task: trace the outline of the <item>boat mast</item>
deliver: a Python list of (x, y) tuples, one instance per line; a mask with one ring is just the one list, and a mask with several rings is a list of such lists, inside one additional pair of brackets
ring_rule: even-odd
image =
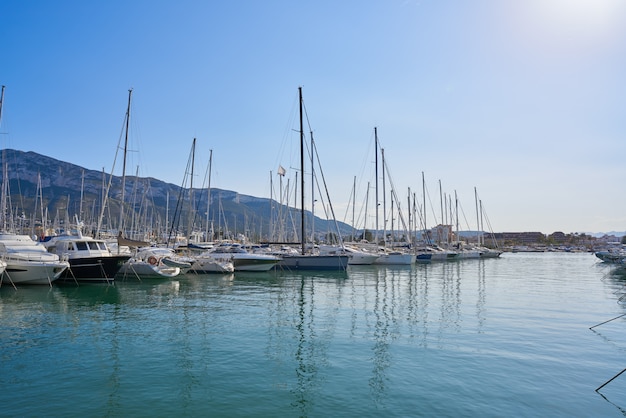
[(483, 215), (483, 211), (482, 200), (479, 200), (480, 218), (480, 227), (479, 227), (481, 232), (480, 239), (480, 245), (483, 246), (484, 246), (484, 232)]
[(42, 189), (43, 189), (40, 172), (39, 174), (38, 172), (38, 181), (39, 195), (38, 197), (40, 202), (41, 208), (42, 223), (43, 235), (45, 236), (47, 228), (47, 216), (45, 216), (43, 202), (43, 193)]
[[(288, 212), (285, 216), (286, 219), (288, 216), (292, 223), (293, 233), (293, 239), (292, 237), (293, 242), (298, 242), (298, 237), (297, 226), (294, 221), (292, 212), (289, 209)], [(295, 174), (294, 185), (294, 195), (293, 193), (294, 201), (294, 207), (297, 211), (298, 186), (297, 187), (298, 181), (298, 173), (296, 170)], [(288, 204), (290, 197), (289, 198), (290, 189), (290, 180), (288, 178), (286, 188), (285, 200)], [(286, 239), (286, 230), (284, 233)]]
[(412, 234), (412, 222), (414, 222), (412, 217), (411, 208), (411, 189), (412, 188), (408, 187), (407, 192), (407, 203), (408, 223), (408, 230), (409, 234)]
[(126, 167), (126, 163), (128, 142), (129, 124), (130, 112), (132, 89), (129, 89), (128, 103), (126, 115), (125, 138), (123, 159), (122, 180), (121, 198), (120, 205), (119, 232), (123, 233), (124, 225), (123, 226), (124, 216), (125, 187), (126, 177), (125, 179)]
[[(284, 199), (283, 180), (284, 175), (279, 175), (279, 196), (280, 202), (278, 210), (278, 233), (277, 235), (278, 241), (284, 241), (284, 228), (283, 221), (284, 223), (283, 215), (283, 211), (282, 211)], [(287, 198), (287, 211), (290, 212), (289, 207), (289, 202)], [(289, 179), (287, 183), (287, 188), (289, 188)], [(297, 208), (297, 205), (294, 205), (294, 208)]]
[(311, 139), (310, 141), (311, 145), (311, 203), (311, 242), (314, 243), (315, 241), (314, 233), (315, 229), (315, 217), (314, 213), (315, 197), (314, 188), (315, 190), (314, 166), (314, 144), (313, 133), (314, 132), (310, 131)]
[(375, 226), (376, 230), (375, 239), (376, 244), (378, 244), (379, 218), (379, 210), (378, 205), (379, 207), (378, 198), (379, 194), (378, 189), (378, 146), (377, 127), (374, 127), (375, 141)]
[(302, 91), (302, 87), (299, 87), (299, 113), (300, 135), (300, 154), (301, 176), (301, 251), (302, 255), (305, 255), (305, 225), (304, 202), (304, 142), (303, 119), (303, 108)]
[(268, 240), (269, 242), (273, 241), (273, 207), (274, 209), (273, 200), (273, 181), (272, 177), (273, 173), (270, 169), (270, 174), (269, 178), (270, 182), (270, 195), (269, 206), (270, 212)]
[(353, 194), (352, 207), (352, 230), (353, 228), (352, 237), (352, 241), (356, 240), (355, 239), (356, 232), (355, 221), (355, 210), (356, 190), (356, 176), (354, 176), (353, 185), (353, 191), (352, 196)]
[(385, 166), (384, 149), (382, 147), (381, 150), (382, 174), (383, 210), (383, 239), (384, 247), (386, 247), (386, 233), (387, 235), (386, 228), (387, 220), (386, 215), (387, 217), (386, 208), (386, 194), (385, 175), (385, 171), (386, 167)]
[(427, 228), (426, 213), (426, 197), (425, 180), (425, 176), (423, 170), (422, 172), (422, 179), (423, 207), (423, 225), (427, 243), (431, 243), (430, 237), (429, 237)]
[(209, 242), (209, 223), (210, 219), (209, 215), (209, 211), (211, 200), (211, 182), (212, 160), (212, 154), (213, 152), (211, 148), (210, 152), (208, 172), (208, 179), (207, 198), (206, 221), (205, 240)]
[(480, 230), (481, 226), (480, 222), (479, 203), (477, 191), (476, 187), (474, 187), (475, 197), (476, 214), (477, 222), (477, 231), (476, 233), (477, 245), (481, 245), (480, 234)]
[(390, 240), (393, 246), (394, 238), (394, 206), (393, 189), (390, 193), (391, 202), (390, 205), (391, 205), (390, 212), (391, 217), (390, 222), (391, 227), (390, 232)]
[(191, 159), (190, 185), (189, 210), (188, 220), (187, 237), (187, 245), (189, 245), (190, 239), (192, 235), (193, 223), (194, 202), (193, 185), (194, 170), (195, 160), (195, 154), (196, 138), (194, 138), (192, 142)]
[(79, 218), (82, 222), (83, 220), (83, 207), (84, 189), (84, 185), (85, 171), (83, 168), (81, 175), (81, 191), (80, 195), (79, 212)]
[(0, 99), (0, 122), (2, 118), (2, 112), (4, 97), (5, 86), (3, 84), (1, 88)]
[(459, 244), (460, 246), (459, 227), (459, 223), (458, 204), (458, 199), (456, 189), (454, 193), (455, 197), (455, 215), (456, 235), (456, 240)]
[[(442, 227), (445, 224), (444, 219), (444, 209), (443, 200), (442, 187), (441, 180), (439, 180), (439, 185), (440, 203), (441, 219), (441, 223)], [(438, 244), (441, 244), (442, 239), (441, 234), (441, 229), (439, 229), (438, 240)]]
[(448, 235), (447, 244), (449, 244), (453, 241), (451, 241), (454, 236), (453, 224), (454, 220), (453, 215), (453, 209), (451, 197), (451, 194), (448, 193), (446, 202), (447, 206), (446, 211), (447, 221), (450, 225), (449, 234), (446, 235)]
[[(413, 192), (413, 204), (412, 209), (408, 209), (413, 212), (413, 229), (412, 233), (415, 238), (416, 241), (417, 239), (417, 227), (418, 229), (417, 220), (417, 209), (416, 194), (417, 193)], [(409, 207), (411, 207), (411, 203), (409, 200)], [(422, 237), (422, 241), (424, 241), (424, 237)]]
[(137, 193), (139, 170), (139, 166), (137, 165), (133, 184), (132, 191), (132, 203), (130, 213), (131, 217), (130, 220), (130, 231), (129, 238), (136, 239), (137, 235), (139, 232), (139, 219), (141, 211), (141, 205), (139, 209), (139, 213), (137, 213), (136, 206)]
[[(1, 208), (2, 224), (2, 231), (5, 232), (7, 231), (7, 218), (6, 220), (7, 212), (8, 184), (8, 172), (6, 160), (6, 150), (3, 146), (2, 153), (2, 164), (3, 170), (1, 200), (0, 204)], [(1, 90), (0, 97), (0, 123), (2, 119), (2, 112), (4, 97), (5, 86), (3, 85)]]

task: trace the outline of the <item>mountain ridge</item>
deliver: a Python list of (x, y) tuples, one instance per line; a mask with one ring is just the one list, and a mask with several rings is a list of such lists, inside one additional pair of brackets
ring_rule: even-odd
[[(41, 219), (42, 207), (48, 209), (47, 221), (57, 225), (62, 225), (77, 217), (90, 225), (96, 225), (104, 207), (105, 214), (101, 230), (112, 230), (117, 228), (120, 209), (122, 178), (108, 173), (92, 170), (31, 151), (4, 149), (2, 155), (7, 167), (10, 196), (9, 212), (15, 217)], [(181, 230), (187, 225), (191, 213), (202, 214), (194, 216), (193, 230), (207, 230), (206, 217), (207, 212), (214, 228), (223, 236), (227, 230), (233, 233), (244, 233), (258, 239), (269, 236), (272, 214), (270, 199), (240, 194), (236, 191), (214, 188), (210, 189), (210, 203), (207, 198), (207, 189), (193, 188), (194, 210), (190, 211), (190, 204), (180, 202), (189, 199), (190, 191), (152, 177), (138, 177), (127, 174), (125, 182), (125, 217), (134, 219), (139, 218), (152, 223), (153, 227)], [(290, 226), (300, 227), (300, 211), (283, 205), (281, 210), (290, 217)], [(330, 221), (315, 217), (316, 230), (328, 230)], [(351, 227), (339, 221), (342, 234), (351, 231)], [(105, 192), (110, 181), (109, 196), (103, 206)], [(278, 210), (281, 204), (271, 199), (274, 210)], [(305, 210), (307, 218), (305, 222), (310, 224), (311, 213)], [(3, 170), (0, 177), (4, 177)]]
[[(7, 205), (9, 213), (16, 217), (41, 219), (42, 206), (48, 209), (47, 217), (52, 224), (62, 225), (69, 219), (78, 218), (90, 224), (96, 224), (102, 210), (103, 196), (111, 174), (102, 171), (92, 170), (31, 151), (23, 151), (12, 149), (2, 149), (2, 155), (8, 171), (10, 201)], [(241, 194), (231, 190), (211, 188), (211, 199), (208, 206), (214, 229), (246, 234), (258, 239), (269, 237), (273, 214), (270, 205), (270, 199)], [(154, 225), (162, 229), (176, 225), (174, 229), (181, 229), (180, 224), (186, 224), (189, 217), (189, 205), (180, 209), (177, 200), (187, 198), (188, 191), (177, 185), (165, 182), (153, 177), (138, 177), (126, 174), (125, 206), (132, 205), (127, 202), (135, 195), (135, 202), (130, 212), (145, 218), (152, 216)], [(122, 180), (120, 176), (112, 176), (105, 217), (101, 230), (111, 230), (117, 227), (115, 218), (119, 218)], [(300, 211), (292, 208), (272, 200), (274, 211), (282, 210), (286, 217), (284, 236), (295, 237), (300, 229)], [(206, 230), (207, 198), (206, 189), (193, 188), (196, 201), (195, 213), (201, 214), (194, 223), (197, 229)], [(315, 216), (315, 227), (317, 231), (336, 231), (333, 221)], [(626, 235), (626, 231), (611, 231), (607, 232), (585, 232), (585, 234), (598, 238), (612, 235), (619, 238)], [(350, 235), (353, 230), (350, 225), (337, 221), (343, 237)], [(307, 230), (310, 235), (311, 212), (305, 210)], [(4, 178), (4, 170), (0, 170), (0, 178)], [(477, 233), (467, 230), (463, 235)], [(139, 193), (141, 198), (138, 203), (136, 198)]]

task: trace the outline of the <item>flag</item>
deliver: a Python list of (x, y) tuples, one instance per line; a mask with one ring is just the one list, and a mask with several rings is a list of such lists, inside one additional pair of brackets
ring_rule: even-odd
[(277, 175), (284, 176), (286, 173), (285, 167), (284, 169), (281, 165), (279, 165), (277, 173), (279, 174)]

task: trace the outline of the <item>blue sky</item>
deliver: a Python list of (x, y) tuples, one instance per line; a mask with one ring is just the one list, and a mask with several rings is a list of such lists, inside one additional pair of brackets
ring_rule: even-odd
[(373, 133), (376, 126), (394, 188), (404, 206), (409, 189), (422, 201), (422, 171), (427, 182), (427, 223), (440, 222), (439, 180), (446, 196), (457, 196), (465, 216), (460, 227), (475, 229), (475, 186), (494, 231), (588, 232), (626, 230), (626, 166), (622, 163), (626, 150), (626, 2), (610, 0), (342, 1), (38, 1), (27, 0), (0, 4), (0, 84), (6, 86), (1, 132), (2, 147), (33, 151), (95, 170), (111, 171), (121, 131), (130, 87), (133, 91), (128, 172), (182, 184), (193, 138), (197, 138), (195, 185), (201, 185), (213, 149), (212, 186), (260, 197), (270, 196), (270, 171), (276, 184), (279, 164), (288, 169), (284, 180), (294, 182), (298, 165), (297, 88), (302, 85), (305, 105), (336, 216), (351, 223), (351, 193), (356, 176), (356, 206), (364, 205), (368, 181), (372, 203), (374, 180)]

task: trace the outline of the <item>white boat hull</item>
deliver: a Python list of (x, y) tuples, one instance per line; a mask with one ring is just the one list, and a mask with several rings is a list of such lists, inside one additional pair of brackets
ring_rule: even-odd
[(284, 255), (281, 260), (276, 266), (277, 268), (281, 268), (293, 270), (346, 270), (349, 261), (349, 257), (345, 255), (330, 255), (326, 256), (322, 255)]
[(604, 262), (609, 263), (624, 264), (626, 257), (626, 253), (609, 251), (600, 251), (595, 253), (595, 256)]
[(410, 265), (415, 263), (415, 255), (409, 254), (405, 254), (402, 253), (398, 254), (385, 254), (378, 257), (374, 263), (378, 265)]
[(501, 251), (493, 250), (487, 250), (481, 252), (481, 258), (499, 258), (502, 253)]
[(348, 265), (370, 265), (374, 263), (378, 259), (378, 255), (360, 253), (362, 254), (353, 253), (349, 254), (349, 258)]
[(462, 251), (458, 253), (458, 258), (461, 259), (476, 259), (481, 258), (481, 253), (478, 251), (473, 251), (469, 250), (471, 251)]
[(64, 270), (69, 267), (69, 263), (65, 262), (34, 262), (36, 261), (23, 262), (7, 260), (7, 265), (2, 277), (2, 281), (15, 284), (49, 285), (60, 277)]
[(254, 254), (235, 254), (232, 258), (235, 271), (262, 272), (268, 271), (272, 269), (281, 261), (280, 257), (270, 255)]
[(166, 267), (154, 265), (144, 261), (136, 261), (130, 260), (125, 263), (116, 275), (117, 278), (136, 278), (140, 279), (159, 278), (172, 278), (178, 276), (180, 273), (180, 268), (176, 267)]
[(458, 259), (458, 254), (455, 252), (450, 252), (442, 251), (440, 252), (433, 252), (431, 256), (431, 261), (452, 261)]
[(226, 274), (234, 272), (234, 267), (232, 262), (220, 260), (212, 257), (204, 257), (202, 258), (197, 258), (192, 264), (191, 268), (188, 273), (193, 274)]
[(343, 246), (319, 245), (320, 255), (347, 255), (349, 258), (348, 265), (372, 265), (379, 255), (370, 252), (362, 251), (351, 246)]
[(160, 259), (160, 263), (168, 267), (172, 268), (176, 268), (176, 267), (180, 269), (180, 274), (184, 274), (188, 272), (192, 267), (192, 263), (178, 259), (168, 257), (164, 257)]
[(0, 234), (0, 252), (7, 267), (2, 275), (2, 281), (17, 284), (52, 284), (69, 266), (68, 261), (60, 261), (59, 256), (49, 253), (44, 246), (34, 240), (27, 235), (11, 234)]

